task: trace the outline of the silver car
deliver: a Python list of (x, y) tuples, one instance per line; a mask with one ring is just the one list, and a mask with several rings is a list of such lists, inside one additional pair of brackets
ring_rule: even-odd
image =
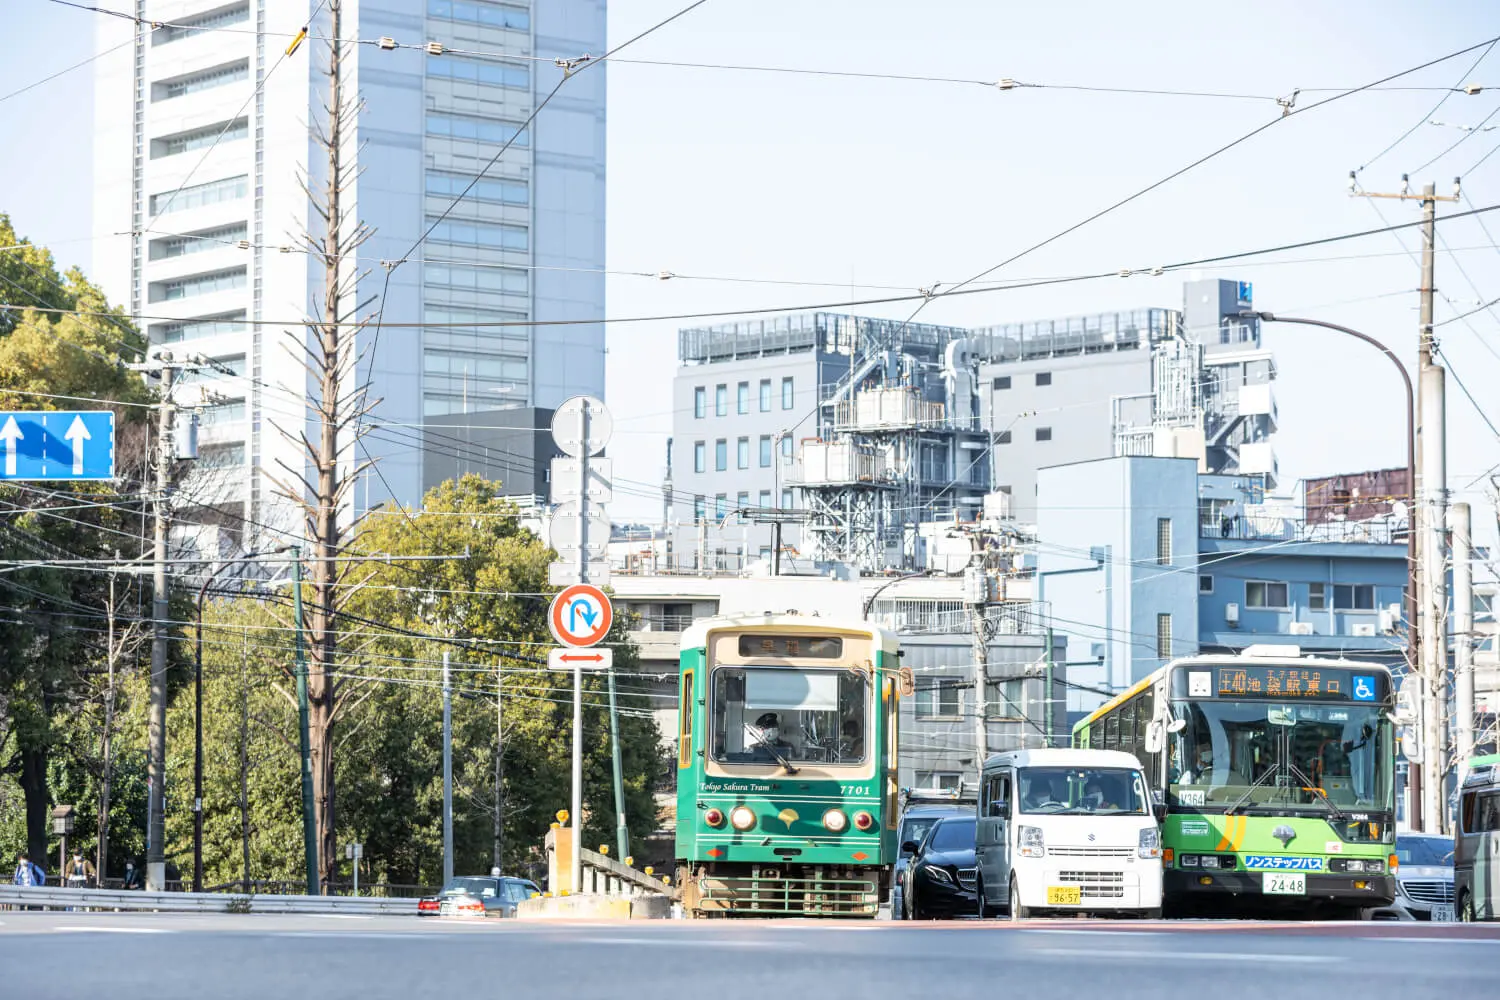
[(1384, 919), (1450, 922), (1454, 919), (1454, 846), (1452, 838), (1435, 835), (1407, 833), (1397, 835), (1395, 851), (1398, 861), (1396, 897), (1391, 905), (1373, 910), (1372, 919)]

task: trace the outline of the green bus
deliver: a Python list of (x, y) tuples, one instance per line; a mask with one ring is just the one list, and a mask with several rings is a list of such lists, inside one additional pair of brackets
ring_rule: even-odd
[(897, 704), (903, 689), (910, 690), (910, 672), (899, 669), (896, 637), (867, 623), (789, 614), (722, 616), (701, 620), (685, 631), (681, 642), (676, 850), (677, 877), (686, 916), (788, 916), (872, 917), (889, 897), (891, 871), (897, 856)]
[(1367, 908), (1389, 904), (1395, 896), (1395, 737), (1390, 715), (1395, 703), (1390, 670), (1377, 663), (1303, 656), (1297, 646), (1260, 645), (1236, 655), (1200, 655), (1167, 664), (1078, 723), (1073, 732), (1074, 746), (1129, 751), (1142, 762), (1155, 793), (1167, 808), (1163, 826), (1164, 908), (1169, 914), (1215, 916), (1262, 915), (1358, 917)]

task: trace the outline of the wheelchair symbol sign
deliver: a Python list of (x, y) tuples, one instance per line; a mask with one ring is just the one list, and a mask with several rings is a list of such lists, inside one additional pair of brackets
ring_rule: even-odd
[(1371, 675), (1355, 675), (1353, 679), (1353, 689), (1352, 694), (1353, 700), (1358, 701), (1373, 702), (1376, 697), (1375, 678)]

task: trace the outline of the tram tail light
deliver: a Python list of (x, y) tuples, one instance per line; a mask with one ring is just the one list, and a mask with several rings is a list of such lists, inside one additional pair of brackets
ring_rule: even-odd
[(853, 820), (855, 828), (863, 833), (873, 828), (875, 822), (873, 817), (869, 812), (861, 811), (855, 814)]
[(704, 814), (704, 822), (709, 826), (714, 827), (718, 827), (722, 826), (725, 820), (723, 812), (717, 808), (710, 808)]

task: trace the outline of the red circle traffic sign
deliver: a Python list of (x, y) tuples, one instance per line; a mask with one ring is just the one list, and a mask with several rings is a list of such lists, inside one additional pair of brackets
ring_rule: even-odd
[(598, 587), (590, 584), (574, 584), (565, 588), (556, 595), (549, 609), (548, 619), (552, 633), (560, 644), (576, 647), (587, 647), (599, 643), (608, 632), (612, 623), (612, 607), (608, 598)]

